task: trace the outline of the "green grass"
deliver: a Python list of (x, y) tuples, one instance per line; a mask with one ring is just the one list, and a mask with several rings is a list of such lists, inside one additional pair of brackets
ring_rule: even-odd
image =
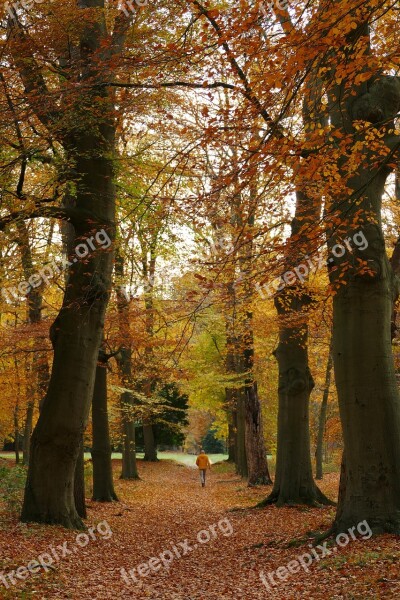
[[(183, 464), (187, 466), (195, 466), (196, 455), (192, 455), (184, 453), (178, 452), (158, 452), (158, 458), (162, 460), (173, 460), (179, 463)], [(208, 454), (209, 457), (212, 464), (226, 460), (229, 456), (222, 454)], [(0, 458), (5, 458), (11, 461), (15, 462), (15, 456), (12, 452), (10, 453), (0, 453)], [(113, 453), (112, 456), (113, 459), (122, 459), (122, 453)], [(85, 453), (85, 459), (90, 459), (91, 455), (89, 451), (89, 453)], [(139, 452), (137, 454), (138, 459), (143, 458), (144, 454)]]
[[(158, 458), (162, 460), (172, 460), (190, 467), (195, 467), (196, 455), (190, 455), (185, 453), (175, 452), (158, 452)], [(227, 459), (227, 455), (221, 454), (208, 454), (211, 464), (223, 461)], [(139, 458), (143, 456), (143, 454), (138, 453)]]

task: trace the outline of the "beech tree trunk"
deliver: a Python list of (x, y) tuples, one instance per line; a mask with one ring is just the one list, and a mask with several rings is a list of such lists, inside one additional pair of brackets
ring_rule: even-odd
[[(237, 474), (244, 478), (248, 478), (248, 471), (246, 449), (246, 437), (245, 423), (246, 419), (245, 410), (245, 399), (244, 390), (237, 381), (234, 387), (227, 387), (225, 391), (226, 403), (227, 410), (229, 413), (228, 419), (232, 419), (229, 425), (229, 456), (234, 460)], [(227, 375), (233, 377), (236, 375), (240, 378), (242, 374), (239, 366), (238, 343), (231, 329), (231, 324), (227, 318), (226, 330), (227, 328), (227, 351), (225, 363)]]
[(243, 478), (248, 478), (248, 463), (246, 447), (246, 429), (245, 422), (246, 418), (245, 405), (245, 395), (243, 389), (239, 389), (236, 394), (237, 398), (237, 433), (236, 440), (237, 438), (236, 453), (236, 472)]
[[(139, 234), (142, 256), (141, 260), (142, 266), (142, 272), (145, 285), (144, 298), (146, 312), (145, 319), (145, 323), (147, 338), (147, 342), (144, 352), (146, 362), (145, 367), (147, 374), (146, 378), (143, 383), (143, 392), (150, 399), (154, 384), (154, 380), (150, 373), (151, 371), (151, 366), (154, 356), (153, 348), (154, 326), (154, 297), (153, 299), (157, 256), (156, 251), (157, 246), (158, 230), (154, 228), (149, 245)], [(150, 462), (155, 462), (158, 460), (157, 455), (157, 449), (151, 409), (143, 419), (144, 460)]]
[(227, 289), (226, 311), (225, 318), (226, 340), (226, 351), (225, 364), (226, 374), (234, 379), (233, 384), (225, 389), (226, 408), (231, 418), (229, 434), (230, 449), (230, 453), (234, 458), (236, 469), (236, 473), (246, 479), (248, 475), (245, 436), (245, 411), (244, 394), (243, 389), (239, 383), (241, 372), (239, 364), (239, 355), (240, 349), (235, 329), (236, 325), (236, 296), (234, 284), (233, 285), (234, 273), (231, 276), (232, 281), (228, 284)]
[(28, 401), (26, 415), (24, 429), (23, 452), (23, 465), (29, 465), (30, 447), (30, 442), (32, 431), (33, 425), (34, 401)]
[[(328, 215), (341, 223), (340, 230), (331, 225), (328, 240), (328, 250), (331, 258), (330, 279), (336, 292), (333, 302), (334, 327), (333, 332), (333, 356), (337, 391), (343, 431), (345, 459), (342, 468), (338, 507), (333, 529), (337, 532), (343, 532), (365, 519), (374, 532), (400, 532), (400, 398), (396, 380), (391, 341), (391, 322), (393, 299), (396, 295), (395, 280), (386, 252), (381, 219), (381, 204), (386, 180), (394, 162), (399, 161), (400, 137), (393, 134), (395, 118), (400, 110), (400, 78), (386, 76), (378, 72), (368, 80), (356, 85), (349, 75), (339, 80), (335, 74), (335, 69), (342, 68), (340, 55), (336, 55), (330, 75), (332, 83), (329, 93), (329, 108), (333, 132), (348, 136), (348, 146), (337, 159), (337, 166), (347, 188), (333, 197)], [(367, 59), (371, 53), (369, 24), (356, 16), (358, 28), (345, 37), (346, 48), (357, 48), (357, 55)], [(346, 239), (356, 240), (355, 235), (361, 231), (367, 244), (353, 244), (353, 251), (340, 258), (335, 250), (337, 244), (343, 245)], [(380, 152), (373, 148), (369, 139), (372, 124), (379, 132)], [(352, 67), (353, 56), (345, 57), (347, 74), (357, 72), (356, 66)], [(357, 144), (357, 171), (352, 167), (351, 154)], [(354, 121), (363, 124), (355, 128)]]
[[(133, 384), (132, 379), (132, 352), (133, 342), (130, 327), (129, 302), (127, 297), (124, 293), (124, 262), (121, 253), (117, 250), (115, 265), (115, 271), (117, 278), (119, 284), (117, 288), (117, 302), (119, 331), (122, 341), (122, 345), (119, 352), (116, 356), (122, 385), (127, 389), (131, 389)], [(139, 479), (137, 467), (135, 437), (135, 425), (133, 413), (134, 407), (134, 401), (131, 393), (127, 391), (121, 394), (120, 400), (121, 412), (122, 434), (123, 439), (122, 448), (122, 464), (121, 479)]]
[(74, 501), (76, 510), (78, 514), (82, 519), (86, 519), (87, 515), (85, 495), (85, 487), (84, 464), (84, 444), (83, 437), (82, 435), (78, 456), (76, 463), (74, 477)]
[[(77, 8), (82, 11), (82, 27), (74, 41), (68, 40), (60, 57), (60, 46), (55, 53), (75, 95), (66, 97), (64, 86), (54, 89), (55, 79), (51, 80), (51, 92), (46, 79), (48, 72), (36, 59), (30, 40), (16, 13), (8, 19), (10, 46), (13, 60), (25, 88), (25, 98), (43, 127), (63, 146), (65, 154), (65, 178), (74, 198), (74, 206), (47, 206), (37, 211), (42, 216), (67, 220), (74, 226), (74, 253), (68, 265), (68, 280), (61, 309), (51, 329), (54, 356), (51, 377), (38, 422), (32, 435), (30, 461), (21, 518), (26, 521), (60, 524), (70, 528), (83, 528), (83, 523), (74, 506), (74, 478), (80, 443), (87, 420), (92, 397), (97, 359), (111, 284), (115, 210), (114, 167), (116, 125), (114, 91), (108, 86), (115, 78), (115, 61), (121, 54), (132, 19), (121, 12), (116, 16), (112, 34), (107, 28), (104, 0), (79, 0)], [(86, 244), (87, 254), (82, 255), (82, 244)]]
[[(395, 294), (393, 304), (393, 308), (391, 320), (391, 335), (392, 343), (394, 342), (397, 336), (398, 330), (397, 323), (398, 307), (400, 292), (400, 286), (395, 286), (394, 290)], [(390, 261), (391, 266), (394, 274), (398, 281), (400, 280), (400, 236), (396, 242)], [(398, 189), (399, 194), (396, 200), (400, 200), (400, 180), (399, 178)]]
[(19, 405), (17, 400), (17, 403), (14, 409), (14, 440), (15, 458), (16, 464), (20, 464), (20, 443), (19, 420)]
[(92, 444), (93, 480), (93, 493), (92, 497), (93, 501), (106, 502), (119, 501), (114, 489), (112, 465), (112, 452), (110, 440), (107, 401), (107, 362), (108, 358), (104, 351), (100, 350), (96, 373), (92, 404), (92, 433), (93, 437)]
[[(92, 398), (98, 353), (103, 331), (104, 317), (111, 285), (112, 250), (98, 247), (82, 260), (71, 256), (68, 271), (68, 284), (61, 309), (51, 329), (54, 357), (50, 382), (37, 425), (32, 435), (30, 461), (21, 518), (25, 521), (59, 524), (69, 528), (84, 528), (83, 522), (76, 509), (74, 499), (74, 480), (76, 464)], [(82, 64), (81, 80), (84, 85), (79, 103), (72, 108), (76, 113), (70, 116), (75, 129), (65, 134), (64, 141), (74, 162), (76, 177), (76, 208), (69, 211), (75, 230), (75, 248), (104, 229), (110, 240), (114, 240), (115, 191), (113, 182), (114, 172), (115, 131), (113, 98), (108, 88), (91, 85), (103, 79), (92, 60), (92, 53), (97, 54), (107, 36), (104, 12), (99, 10), (96, 26), (89, 24), (82, 34), (80, 49)], [(42, 87), (42, 79), (29, 80), (22, 65), (21, 71), (31, 89), (38, 85)], [(88, 119), (91, 114), (93, 122), (89, 124)], [(97, 6), (101, 8), (101, 2), (96, 0)], [(82, 9), (90, 5), (82, 3)]]
[[(237, 429), (237, 420), (236, 409), (231, 409), (228, 413), (228, 445), (228, 462), (236, 463)], [(230, 404), (232, 401), (231, 396), (227, 394), (226, 397)]]
[(326, 371), (324, 390), (320, 410), (318, 428), (318, 432), (316, 448), (316, 480), (323, 480), (323, 446), (326, 423), (327, 411), (331, 379), (331, 375), (333, 363), (332, 354), (332, 342), (330, 346)]
[[(308, 166), (306, 158), (297, 165), (296, 182), (296, 207), (291, 226), (291, 233), (286, 245), (281, 281), (274, 298), (279, 320), (279, 343), (275, 353), (279, 369), (279, 388), (277, 456), (275, 482), (270, 496), (265, 500), (266, 504), (276, 503), (279, 507), (286, 504), (303, 504), (310, 505), (333, 504), (318, 488), (313, 478), (310, 442), (309, 419), (309, 404), (314, 382), (309, 366), (308, 355), (308, 312), (313, 299), (307, 288), (307, 275), (300, 278), (293, 269), (302, 264), (308, 265), (307, 260), (316, 250), (313, 240), (312, 230), (314, 225), (320, 219), (321, 203), (320, 194), (313, 189), (313, 182), (308, 177)], [(320, 106), (322, 85), (317, 75), (311, 73), (306, 83), (302, 114), (306, 135), (316, 127), (327, 125), (326, 115), (315, 115), (316, 107)]]
[[(249, 329), (246, 338), (246, 347), (243, 352), (245, 372), (247, 373), (244, 391), (245, 397), (245, 436), (246, 452), (248, 468), (248, 486), (263, 485), (268, 485), (272, 484), (268, 468), (264, 439), (262, 419), (261, 406), (258, 395), (257, 382), (253, 379), (254, 357), (254, 342), (252, 329)], [(250, 313), (247, 313), (248, 320), (252, 320)]]
[[(236, 443), (236, 465), (238, 474), (247, 478), (249, 486), (268, 484), (272, 483), (269, 475), (263, 431), (261, 408), (257, 387), (257, 383), (254, 378), (254, 357), (253, 316), (251, 310), (253, 293), (250, 281), (253, 263), (253, 253), (252, 230), (254, 223), (254, 208), (250, 206), (246, 225), (248, 241), (238, 254), (240, 270), (240, 286), (236, 287), (232, 280), (228, 286), (228, 307), (230, 311), (226, 319), (227, 341), (227, 354), (226, 361), (227, 373), (233, 373), (237, 375), (236, 387), (233, 391), (233, 396), (236, 401), (236, 420), (237, 426)], [(241, 193), (235, 195), (231, 206), (232, 218), (239, 228), (243, 228), (243, 217), (244, 209), (241, 205)]]
[[(123, 479), (139, 479), (139, 476), (137, 468), (136, 451), (135, 440), (135, 425), (132, 417), (127, 415), (126, 417), (123, 417), (123, 427), (122, 470), (120, 478)], [(131, 394), (123, 394), (121, 398), (121, 403), (125, 410), (130, 408), (132, 406), (131, 399)]]
[(158, 460), (157, 455), (157, 451), (155, 443), (154, 429), (152, 424), (144, 424), (143, 427), (144, 449), (144, 460), (147, 461), (154, 462)]
[[(253, 239), (257, 193), (253, 183), (250, 191), (252, 200), (249, 207), (246, 225), (246, 243), (242, 245), (239, 255), (241, 290), (238, 286), (238, 295), (241, 301), (239, 308), (240, 330), (240, 340), (241, 344), (239, 361), (244, 377), (244, 390), (245, 442), (249, 486), (273, 484), (269, 473), (263, 429), (261, 404), (258, 393), (258, 388), (254, 373), (254, 343), (252, 306), (254, 291), (252, 279), (254, 246)], [(242, 217), (238, 216), (240, 223)]]
[(334, 318), (333, 353), (335, 365), (335, 376), (342, 422), (346, 457), (342, 471), (341, 493), (334, 527), (338, 531), (345, 531), (351, 526), (365, 519), (376, 532), (386, 531), (400, 533), (400, 406), (391, 346), (392, 280), (384, 248), (383, 236), (377, 230), (377, 226), (365, 227), (369, 243), (368, 258), (377, 269), (373, 278), (365, 276), (355, 277), (339, 290), (334, 299)]
[[(309, 401), (314, 382), (308, 364), (307, 336), (308, 332), (306, 325), (302, 327), (291, 326), (290, 321), (286, 324), (281, 323), (279, 344), (275, 354), (279, 367), (279, 378), (278, 437), (276, 470), (274, 487), (269, 497), (265, 500), (264, 504), (276, 503), (277, 506), (297, 504), (316, 505), (331, 503), (318, 488), (313, 480), (310, 444), (309, 419)], [(285, 317), (287, 312), (299, 315), (309, 300), (305, 295), (293, 294), (293, 290), (283, 290), (284, 297), (280, 294), (275, 300), (276, 309)]]

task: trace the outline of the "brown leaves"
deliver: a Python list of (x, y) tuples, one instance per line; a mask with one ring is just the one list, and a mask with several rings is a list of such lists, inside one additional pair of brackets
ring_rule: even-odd
[[(118, 504), (99, 504), (88, 500), (88, 526), (107, 520), (113, 532), (112, 538), (93, 541), (55, 564), (55, 570), (37, 573), (7, 590), (1, 587), (2, 599), (25, 597), (84, 600), (100, 600), (132, 598), (140, 600), (176, 600), (231, 599), (263, 600), (272, 592), (277, 599), (288, 600), (303, 598), (321, 599), (396, 597), (400, 554), (395, 536), (385, 535), (378, 539), (358, 540), (312, 564), (307, 572), (302, 570), (284, 581), (275, 578), (278, 583), (273, 592), (267, 590), (260, 578), (261, 570), (267, 576), (308, 550), (312, 539), (307, 532), (328, 529), (334, 509), (282, 508), (271, 507), (255, 510), (250, 509), (268, 494), (270, 487), (250, 488), (229, 469), (215, 464), (206, 488), (200, 488), (197, 470), (161, 460), (158, 464), (140, 463), (141, 481), (117, 481), (117, 491), (122, 501)], [(68, 542), (68, 546), (72, 548), (76, 534), (57, 527), (47, 527), (3, 521), (0, 531), (0, 551), (3, 569), (7, 573), (33, 559), (50, 547)], [(164, 568), (127, 582), (121, 577), (121, 567), (128, 571), (186, 539), (193, 549), (185, 555), (172, 561), (169, 569)], [(225, 536), (216, 528), (218, 535), (194, 549), (197, 533), (227, 517), (233, 528), (233, 535)], [(338, 486), (338, 474), (326, 475), (321, 487), (327, 495), (334, 496)], [(301, 538), (300, 545), (292, 543)], [(114, 463), (118, 472), (121, 465)]]

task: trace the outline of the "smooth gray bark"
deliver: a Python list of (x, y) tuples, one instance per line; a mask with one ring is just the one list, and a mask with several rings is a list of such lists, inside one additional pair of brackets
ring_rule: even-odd
[(108, 413), (107, 400), (107, 365), (108, 357), (103, 350), (100, 350), (98, 363), (96, 369), (95, 385), (94, 386), (92, 404), (92, 451), (91, 451), (93, 467), (93, 492), (92, 497), (93, 501), (106, 502), (119, 501), (114, 489), (112, 463), (112, 452), (110, 439)]
[(318, 426), (318, 431), (316, 449), (316, 480), (323, 480), (323, 446), (326, 423), (328, 403), (333, 362), (332, 355), (332, 345), (331, 343), (329, 352), (326, 370), (324, 389), (320, 410)]
[[(327, 218), (332, 215), (341, 222), (340, 230), (331, 226), (328, 238), (328, 250), (331, 257), (335, 257), (330, 269), (330, 280), (336, 291), (333, 303), (333, 354), (336, 384), (343, 431), (345, 457), (343, 462), (338, 506), (333, 531), (344, 531), (365, 519), (374, 532), (400, 532), (400, 399), (396, 379), (391, 343), (391, 320), (396, 289), (393, 272), (387, 257), (381, 219), (381, 206), (385, 183), (395, 156), (399, 156), (400, 138), (393, 135), (394, 125), (393, 120), (400, 110), (400, 82), (398, 78), (377, 73), (367, 81), (357, 86), (344, 79), (331, 85), (329, 92), (329, 109), (333, 130), (349, 136), (348, 153), (343, 152), (337, 160), (337, 166), (349, 192), (334, 196)], [(356, 47), (367, 56), (371, 53), (368, 24), (359, 22), (357, 30), (348, 35), (346, 41), (350, 48)], [(392, 152), (390, 161), (378, 158), (365, 136), (371, 124), (380, 131), (381, 139)], [(352, 252), (343, 257), (336, 257), (334, 246), (362, 231), (369, 247), (354, 246)], [(356, 143), (363, 148), (355, 173), (348, 158)], [(366, 130), (354, 126), (354, 120), (365, 122)], [(334, 65), (341, 59), (335, 55)], [(350, 54), (349, 62), (356, 59)]]
[[(112, 249), (98, 248), (82, 260), (72, 260), (68, 270), (68, 281), (61, 309), (51, 329), (54, 358), (50, 382), (37, 425), (32, 435), (30, 461), (21, 518), (25, 521), (59, 524), (69, 528), (84, 528), (83, 522), (76, 509), (74, 498), (74, 477), (83, 433), (87, 422), (93, 390), (98, 352), (103, 333), (104, 318), (110, 290), (113, 255)], [(106, 68), (99, 69), (98, 58), (106, 40), (110, 42), (101, 0), (79, 3), (82, 10), (95, 6), (99, 8), (96, 23), (83, 27), (79, 43), (80, 61), (79, 84), (82, 92), (78, 102), (69, 106), (69, 122), (74, 125), (67, 131), (61, 129), (57, 132), (75, 168), (75, 210), (70, 212), (75, 231), (74, 248), (104, 229), (112, 243), (114, 236), (115, 202), (114, 173), (115, 131), (113, 94), (106, 88), (95, 85), (103, 81)], [(25, 57), (18, 56), (19, 46), (13, 53), (28, 92), (35, 91), (34, 98), (47, 91), (43, 77), (34, 62), (27, 63)], [(57, 117), (53, 105), (42, 100), (34, 107), (38, 116), (46, 126), (52, 126)], [(22, 29), (16, 28), (17, 35), (22, 36)]]

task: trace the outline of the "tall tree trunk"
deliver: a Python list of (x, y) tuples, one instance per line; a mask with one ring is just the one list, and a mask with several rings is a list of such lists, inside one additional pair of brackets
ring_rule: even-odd
[[(236, 457), (237, 435), (237, 416), (236, 407), (228, 411), (228, 439), (227, 443), (228, 449), (228, 462), (236, 463)], [(226, 394), (226, 402), (232, 405), (232, 394)]]
[(144, 460), (147, 461), (154, 462), (158, 460), (157, 456), (157, 452), (155, 442), (154, 429), (152, 423), (143, 424), (144, 451)]
[[(245, 234), (239, 254), (240, 275), (241, 285), (238, 289), (239, 302), (240, 352), (239, 362), (244, 376), (244, 390), (245, 440), (248, 476), (248, 482), (249, 486), (260, 485), (268, 485), (272, 483), (268, 467), (263, 429), (261, 404), (258, 393), (258, 388), (254, 372), (254, 343), (252, 306), (254, 293), (252, 282), (252, 275), (254, 264), (254, 235), (255, 213), (257, 202), (256, 179), (250, 185), (250, 203), (248, 209), (247, 221), (245, 225)], [(241, 224), (242, 218), (240, 207), (238, 207), (237, 216), (238, 223)]]
[(82, 435), (78, 456), (75, 467), (74, 480), (74, 501), (76, 510), (78, 514), (82, 519), (86, 519), (87, 515), (85, 495), (85, 488), (84, 465), (84, 441)]
[[(235, 451), (237, 472), (241, 477), (248, 478), (248, 485), (271, 484), (267, 463), (262, 421), (261, 406), (258, 395), (257, 383), (254, 379), (254, 348), (252, 314), (250, 307), (252, 300), (252, 293), (249, 281), (252, 265), (252, 256), (253, 246), (250, 240), (239, 258), (242, 289), (238, 290), (233, 282), (228, 284), (228, 295), (227, 304), (229, 313), (226, 317), (227, 345), (226, 360), (226, 370), (228, 375), (237, 375), (236, 387), (231, 389), (231, 393), (236, 415), (236, 447)], [(232, 208), (234, 220), (242, 227), (242, 219), (239, 205), (233, 204)], [(248, 224), (250, 228), (254, 225), (254, 215), (250, 214)]]
[[(116, 357), (119, 369), (121, 381), (123, 386), (128, 389), (132, 389), (132, 351), (133, 343), (130, 325), (129, 304), (126, 295), (123, 291), (124, 275), (124, 262), (121, 253), (117, 250), (115, 265), (115, 272), (118, 284), (117, 289), (117, 303), (119, 331), (122, 342), (121, 350)], [(139, 479), (137, 467), (135, 437), (135, 425), (133, 413), (134, 405), (132, 394), (127, 391), (122, 393), (120, 400), (123, 443), (122, 446), (122, 464), (121, 479)]]
[[(27, 99), (43, 126), (48, 128), (50, 136), (56, 136), (65, 149), (67, 164), (72, 165), (75, 206), (47, 209), (48, 213), (71, 221), (75, 231), (74, 245), (76, 252), (68, 266), (68, 280), (61, 309), (51, 328), (51, 336), (54, 352), (52, 371), (48, 389), (37, 424), (32, 435), (30, 461), (21, 518), (26, 521), (60, 524), (70, 528), (84, 528), (74, 504), (74, 482), (75, 468), (92, 398), (98, 353), (103, 332), (104, 320), (111, 284), (113, 253), (110, 247), (115, 237), (115, 204), (114, 167), (116, 123), (114, 93), (107, 84), (115, 79), (114, 61), (121, 53), (131, 20), (120, 15), (116, 17), (114, 36), (108, 33), (103, 0), (80, 0), (78, 6), (82, 13), (82, 27), (75, 43), (74, 54), (79, 60), (71, 60), (70, 46), (65, 50), (67, 58), (63, 66), (79, 94), (65, 102), (63, 91), (59, 89), (60, 104), (55, 103), (47, 85), (46, 76), (32, 54), (30, 41), (17, 17), (10, 20), (10, 46), (14, 61), (24, 85)], [(86, 244), (87, 254), (82, 255), (82, 244)], [(93, 239), (99, 244), (93, 251)]]
[(326, 423), (327, 411), (333, 362), (332, 355), (332, 340), (330, 345), (326, 371), (323, 396), (320, 409), (316, 450), (316, 480), (323, 480), (323, 446)]
[[(394, 295), (393, 308), (391, 320), (391, 338), (393, 343), (397, 336), (398, 327), (397, 326), (397, 321), (398, 307), (400, 292), (400, 286), (394, 286)], [(390, 261), (391, 266), (394, 274), (398, 282), (400, 281), (400, 236), (396, 242)], [(397, 200), (400, 200), (400, 188), (398, 186), (399, 197), (397, 197)], [(400, 179), (398, 179), (398, 185), (400, 186)]]
[[(371, 52), (369, 24), (356, 15), (357, 29), (346, 36), (343, 42), (346, 48), (357, 49), (357, 58), (345, 55), (347, 76), (339, 81), (332, 68), (332, 83), (329, 92), (329, 108), (334, 135), (346, 135), (349, 141), (339, 157), (333, 157), (347, 188), (334, 196), (328, 215), (332, 220), (328, 241), (328, 249), (331, 257), (330, 280), (336, 292), (333, 302), (333, 356), (337, 391), (343, 431), (345, 459), (343, 463), (338, 507), (333, 529), (337, 532), (346, 531), (360, 521), (366, 520), (374, 532), (400, 532), (400, 399), (396, 379), (391, 343), (391, 319), (395, 294), (393, 273), (386, 254), (381, 217), (381, 202), (387, 177), (395, 158), (399, 159), (400, 137), (394, 135), (394, 119), (400, 110), (400, 79), (376, 73), (368, 82), (356, 85), (352, 78), (357, 71), (358, 57), (362, 55), (366, 65)], [(343, 245), (347, 239), (363, 241), (351, 253), (338, 257), (337, 244)], [(369, 140), (371, 124), (379, 130), (380, 150), (373, 149)], [(339, 53), (331, 63), (343, 73)], [(353, 151), (357, 152), (357, 171), (352, 167), (351, 160)], [(355, 127), (354, 120), (366, 122), (366, 128)], [(341, 226), (339, 231), (332, 223), (339, 221)], [(386, 153), (391, 155), (390, 160), (380, 158)], [(373, 8), (367, 2), (364, 9)]]
[(20, 443), (19, 420), (19, 406), (18, 399), (14, 409), (14, 440), (15, 458), (16, 464), (20, 464)]
[(28, 401), (25, 422), (24, 428), (23, 451), (23, 465), (27, 466), (29, 464), (30, 446), (30, 441), (32, 432), (33, 424), (34, 405), (34, 401)]
[(119, 501), (114, 489), (112, 465), (112, 452), (110, 440), (107, 401), (107, 362), (108, 358), (104, 351), (100, 349), (96, 373), (92, 404), (92, 430), (93, 436), (92, 447), (93, 477), (93, 493), (92, 497), (93, 501), (106, 502)]
[[(150, 375), (152, 362), (154, 357), (153, 347), (154, 325), (154, 297), (153, 299), (156, 264), (156, 251), (158, 231), (156, 230), (153, 235), (148, 249), (144, 239), (140, 239), (142, 254), (142, 271), (145, 284), (144, 300), (146, 313), (145, 318), (145, 323), (147, 339), (148, 343), (145, 348), (145, 352), (147, 376), (143, 384), (143, 390), (146, 396), (150, 399), (154, 384), (154, 378)], [(150, 414), (144, 416), (143, 421), (144, 457), (144, 461), (154, 462), (158, 460), (155, 433), (155, 429), (152, 422), (151, 411)]]
[[(248, 482), (249, 486), (260, 485), (268, 485), (272, 484), (268, 468), (264, 439), (261, 406), (258, 395), (258, 391), (257, 382), (253, 379), (254, 359), (254, 342), (252, 329), (250, 328), (246, 336), (246, 347), (244, 351), (244, 366), (246, 373), (246, 382), (244, 390), (245, 396), (245, 439), (248, 468)], [(247, 316), (248, 320), (252, 321), (252, 315), (248, 311)]]
[[(327, 504), (331, 502), (320, 492), (313, 479), (310, 446), (309, 415), (309, 400), (314, 384), (308, 365), (307, 336), (308, 330), (305, 325), (300, 329), (291, 319), (286, 326), (281, 323), (279, 344), (275, 354), (279, 367), (279, 377), (278, 438), (276, 470), (274, 487), (269, 497), (265, 500), (265, 504), (275, 503), (279, 506), (287, 504), (301, 504), (312, 505)], [(289, 314), (299, 315), (308, 301), (306, 297), (295, 294), (290, 289), (283, 299), (280, 293), (275, 302), (278, 312), (285, 317)]]
[[(321, 206), (320, 192), (313, 189), (313, 183), (309, 175), (312, 171), (306, 159), (296, 165), (296, 207), (291, 226), (291, 234), (286, 244), (281, 281), (274, 298), (279, 321), (279, 344), (274, 353), (278, 363), (279, 372), (278, 439), (275, 483), (270, 496), (265, 500), (266, 504), (276, 503), (278, 506), (296, 504), (317, 505), (333, 503), (318, 489), (313, 478), (310, 443), (309, 416), (310, 394), (315, 384), (309, 367), (308, 354), (308, 312), (312, 303), (312, 297), (307, 289), (308, 267), (307, 259), (316, 251), (312, 234), (313, 228), (320, 218)], [(320, 105), (322, 85), (318, 75), (311, 73), (306, 84), (302, 115), (307, 137), (316, 126), (323, 127), (328, 123), (324, 114), (314, 116), (315, 108)], [(299, 265), (307, 266), (298, 272), (295, 270)]]
[(139, 479), (136, 456), (135, 435), (135, 424), (131, 414), (131, 410), (133, 405), (132, 400), (132, 395), (128, 393), (121, 394), (122, 417), (123, 437), (122, 460), (122, 469), (120, 479)]
[(225, 364), (227, 375), (238, 380), (225, 390), (226, 404), (228, 413), (229, 427), (229, 447), (230, 459), (234, 460), (237, 474), (244, 478), (248, 478), (248, 470), (246, 446), (246, 426), (245, 395), (244, 388), (239, 384), (239, 380), (242, 376), (242, 371), (240, 367), (240, 359), (238, 345), (238, 341), (230, 330), (232, 324), (227, 321), (227, 347)]
[(379, 268), (372, 279), (362, 275), (355, 277), (339, 290), (334, 299), (334, 319), (333, 350), (336, 380), (346, 456), (342, 473), (341, 493), (335, 524), (336, 531), (345, 531), (353, 524), (365, 519), (377, 531), (400, 532), (400, 405), (391, 348), (392, 280), (388, 262), (385, 254), (383, 237), (374, 225), (364, 229), (369, 242), (368, 260)]
[(234, 458), (237, 474), (246, 479), (248, 475), (245, 434), (245, 412), (244, 393), (243, 389), (239, 384), (239, 379), (241, 376), (241, 371), (239, 365), (239, 343), (236, 334), (236, 293), (234, 283), (234, 272), (227, 287), (228, 296), (225, 305), (226, 352), (225, 363), (226, 374), (233, 379), (232, 384), (225, 389), (226, 405), (227, 410), (231, 416), (230, 433), (229, 437), (230, 443), (230, 448), (234, 442), (234, 445), (230, 451)]
[[(83, 524), (74, 505), (74, 483), (75, 465), (79, 455), (79, 448), (88, 417), (93, 390), (97, 358), (103, 331), (104, 318), (111, 281), (112, 252), (98, 249), (82, 261), (74, 260), (69, 268), (68, 284), (60, 312), (51, 329), (51, 335), (54, 351), (53, 366), (48, 390), (39, 419), (32, 436), (31, 457), (22, 512), (21, 520), (60, 524), (70, 528), (82, 528)], [(76, 198), (77, 216), (75, 223), (75, 247), (94, 236), (98, 231), (105, 230), (110, 240), (114, 238), (114, 220), (115, 192), (113, 182), (114, 122), (100, 119), (96, 126), (77, 136), (75, 141), (77, 182)], [(105, 90), (95, 92), (103, 96), (99, 113), (103, 115), (113, 108)], [(92, 98), (91, 103), (99, 102)]]
[(248, 478), (248, 465), (246, 439), (246, 419), (245, 396), (243, 388), (237, 390), (237, 434), (236, 438), (237, 442), (236, 451), (236, 472), (243, 478)]

